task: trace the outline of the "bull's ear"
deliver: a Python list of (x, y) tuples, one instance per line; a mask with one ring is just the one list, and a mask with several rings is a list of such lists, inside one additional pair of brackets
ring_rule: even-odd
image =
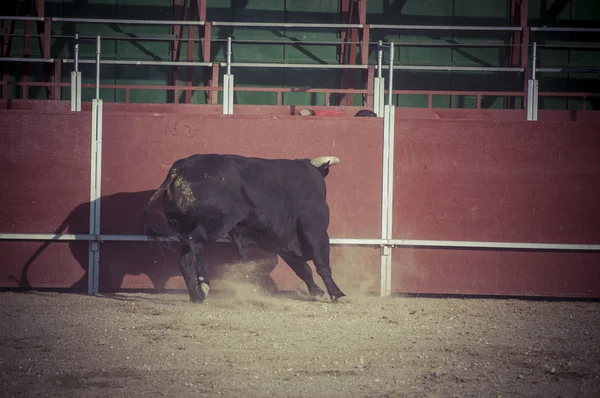
[(323, 177), (325, 177), (329, 174), (329, 170), (332, 162), (328, 161), (327, 162), (318, 167), (319, 172), (321, 173)]

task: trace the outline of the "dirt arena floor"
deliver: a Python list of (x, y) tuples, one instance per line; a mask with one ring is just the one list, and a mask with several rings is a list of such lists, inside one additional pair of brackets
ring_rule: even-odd
[(543, 397), (600, 397), (600, 302), (557, 302), (493, 299), (428, 298), (354, 296), (350, 302), (337, 304), (308, 300), (299, 295), (262, 296), (249, 285), (239, 286), (227, 292), (211, 292), (207, 301), (199, 306), (188, 303), (186, 293), (122, 293), (92, 297), (77, 294), (38, 292), (0, 292), (0, 396), (134, 397), (143, 396), (195, 397), (201, 396), (248, 397), (498, 397), (530, 396)]

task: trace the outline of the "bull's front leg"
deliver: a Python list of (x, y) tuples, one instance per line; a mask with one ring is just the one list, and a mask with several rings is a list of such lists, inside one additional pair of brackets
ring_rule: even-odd
[(179, 265), (192, 303), (200, 303), (204, 301), (209, 291), (209, 280), (206, 274), (203, 260), (202, 249), (202, 245), (190, 241), (189, 244), (185, 245), (182, 249)]
[(346, 296), (337, 285), (333, 279), (330, 264), (330, 252), (329, 237), (326, 230), (318, 228), (303, 228), (303, 235), (307, 242), (311, 248), (313, 257), (313, 261), (317, 272), (322, 279), (330, 296), (332, 301), (336, 301), (342, 297)]

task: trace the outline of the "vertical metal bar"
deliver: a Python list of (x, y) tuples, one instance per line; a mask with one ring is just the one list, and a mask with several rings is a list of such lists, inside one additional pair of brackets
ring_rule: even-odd
[(228, 107), (229, 113), (227, 114), (233, 114), (234, 91), (234, 75), (230, 73), (229, 78), (229, 103)]
[(227, 42), (227, 68), (226, 72), (229, 76), (231, 73), (231, 63), (232, 49), (231, 36), (229, 36)]
[(388, 171), (388, 199), (387, 197), (388, 202), (387, 209), (388, 207), (387, 219), (388, 217), (387, 226), (388, 229), (387, 234), (389, 239), (393, 238), (392, 234), (393, 218), (393, 201), (394, 163), (395, 127), (395, 106), (389, 105), (387, 110), (388, 120)]
[(76, 99), (77, 91), (76, 93), (77, 87), (76, 82), (77, 82), (76, 78), (77, 72), (72, 70), (71, 75), (70, 96), (71, 111), (76, 111)]
[[(95, 98), (92, 102), (92, 126), (91, 149), (90, 180), (90, 235), (96, 237), (100, 235), (101, 229), (101, 191), (102, 157), (102, 131), (103, 101)], [(88, 294), (97, 294), (99, 290), (99, 266), (100, 246), (98, 240), (93, 240), (89, 245), (88, 284)]]
[(389, 66), (388, 95), (388, 105), (392, 106), (392, 102), (393, 80), (393, 74), (394, 52), (394, 43), (390, 41), (389, 60)]
[(95, 235), (100, 235), (100, 210), (101, 208), (100, 203), (101, 193), (102, 159), (103, 124), (103, 100), (97, 100), (96, 125), (96, 173), (95, 177), (96, 181), (96, 195), (95, 200), (97, 201), (95, 210), (96, 214), (95, 219)]
[(380, 78), (382, 77), (382, 65), (383, 53), (382, 40), (379, 40), (378, 45), (378, 61), (377, 68), (378, 72), (377, 77)]
[[(388, 119), (388, 154), (387, 158), (388, 162), (387, 166), (388, 170), (387, 175), (388, 179), (387, 194), (387, 239), (393, 239), (393, 203), (394, 169), (394, 161), (395, 115), (395, 106), (391, 105), (388, 105), (386, 111), (386, 116)], [(391, 246), (387, 245), (384, 248), (384, 253), (386, 257), (384, 272), (381, 274), (386, 276), (383, 282), (382, 296), (387, 296), (391, 295), (392, 252)]]
[[(381, 238), (385, 241), (389, 239), (388, 230), (388, 213), (389, 167), (389, 141), (390, 131), (388, 106), (386, 106), (384, 116), (383, 146), (382, 177), (382, 191), (381, 214)], [(387, 294), (386, 289), (390, 266), (389, 259), (391, 252), (389, 245), (383, 244), (381, 248), (380, 278), (380, 296), (385, 297)]]
[(389, 117), (388, 112), (384, 112), (383, 135), (382, 167), (382, 197), (381, 210), (382, 208), (381, 217), (381, 235), (382, 239), (390, 239), (387, 235), (387, 224), (388, 220), (387, 216), (388, 198), (388, 176), (389, 138)]
[(100, 65), (101, 43), (101, 38), (98, 34), (96, 38), (97, 43), (96, 54), (96, 99), (100, 99)]
[(531, 65), (532, 73), (532, 79), (534, 80), (536, 79), (537, 59), (537, 42), (534, 42), (533, 44), (532, 55), (532, 67)]
[[(96, 190), (96, 178), (97, 156), (97, 112), (98, 114), (97, 100), (92, 100), (91, 152), (90, 156), (90, 200), (89, 231), (90, 235), (94, 235), (96, 226), (96, 199), (97, 195)], [(95, 288), (94, 280), (96, 260), (96, 255), (98, 246), (96, 241), (89, 242), (88, 280), (88, 294), (95, 294)]]
[(533, 93), (532, 108), (533, 106), (532, 118), (533, 122), (538, 120), (538, 102), (539, 96), (538, 87), (539, 81), (537, 80), (533, 80)]
[(80, 72), (76, 72), (76, 111), (81, 111), (81, 76), (82, 72), (78, 71)]
[(78, 33), (75, 33), (74, 46), (74, 69), (77, 73), (78, 70), (79, 60), (79, 37)]

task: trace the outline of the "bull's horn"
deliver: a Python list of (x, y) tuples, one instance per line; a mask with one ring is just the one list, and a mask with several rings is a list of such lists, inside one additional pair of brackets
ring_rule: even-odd
[(330, 162), (330, 166), (340, 163), (340, 159), (336, 157), (332, 156), (323, 156), (312, 159), (310, 163), (314, 166), (316, 167), (320, 167), (321, 166), (329, 161)]

